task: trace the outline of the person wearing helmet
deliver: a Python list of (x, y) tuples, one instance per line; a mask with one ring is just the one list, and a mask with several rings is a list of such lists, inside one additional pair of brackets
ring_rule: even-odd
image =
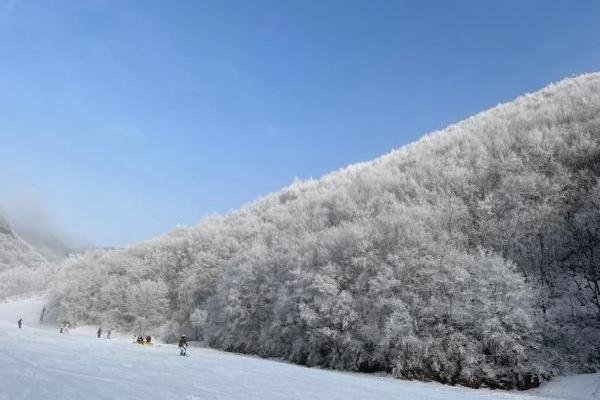
[(182, 335), (179, 340), (178, 344), (180, 351), (180, 355), (182, 356), (186, 356), (187, 350), (187, 345), (188, 347), (187, 341), (187, 337), (184, 335)]

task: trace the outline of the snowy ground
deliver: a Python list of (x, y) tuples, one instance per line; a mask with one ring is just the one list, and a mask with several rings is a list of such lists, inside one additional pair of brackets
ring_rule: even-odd
[[(96, 338), (92, 329), (75, 330), (68, 335), (60, 335), (56, 328), (41, 327), (37, 324), (43, 300), (39, 298), (0, 304), (0, 400), (35, 399), (138, 399), (183, 400), (188, 399), (269, 400), (274, 399), (381, 400), (396, 399), (400, 400), (475, 399), (534, 400), (547, 399), (600, 400), (600, 374), (584, 375), (560, 378), (539, 389), (526, 392), (512, 392), (468, 389), (437, 384), (396, 380), (391, 378), (306, 368), (285, 363), (236, 355), (207, 349), (193, 348), (190, 357), (179, 357), (176, 346), (161, 344), (150, 347), (140, 347), (124, 337), (109, 340)], [(16, 321), (23, 316), (24, 325), (22, 330), (17, 329)]]

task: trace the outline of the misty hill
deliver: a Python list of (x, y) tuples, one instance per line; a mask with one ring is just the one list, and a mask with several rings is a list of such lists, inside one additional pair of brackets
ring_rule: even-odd
[(37, 230), (25, 227), (17, 227), (15, 229), (20, 237), (33, 247), (42, 255), (47, 259), (54, 262), (58, 262), (64, 260), (69, 254), (79, 251), (73, 247), (69, 246), (60, 238), (52, 232)]
[(226, 350), (283, 358), (300, 364), (358, 371), (386, 371), (403, 378), (431, 379), (446, 383), (507, 388), (532, 386), (557, 372), (598, 370), (600, 362), (600, 73), (566, 80), (467, 119), (373, 161), (352, 166), (319, 179), (296, 183), (227, 216), (208, 218), (193, 228), (183, 228), (123, 250), (89, 252), (66, 260), (52, 288), (52, 311), (57, 319), (99, 324), (136, 333), (153, 333), (171, 341), (183, 332)]
[(53, 262), (59, 262), (65, 259), (69, 254), (81, 252), (94, 246), (79, 235), (72, 235), (55, 222), (54, 217), (36, 200), (30, 196), (23, 195), (19, 196), (13, 196), (0, 202), (0, 213), (6, 221), (10, 221), (11, 230), (22, 239), (30, 245), (45, 258)]
[(46, 258), (39, 253), (29, 244), (13, 231), (8, 221), (0, 215), (0, 299), (13, 295), (22, 294), (42, 289), (47, 285), (51, 270), (51, 265)]

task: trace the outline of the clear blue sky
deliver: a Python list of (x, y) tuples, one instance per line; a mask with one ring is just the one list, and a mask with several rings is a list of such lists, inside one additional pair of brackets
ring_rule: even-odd
[(64, 228), (99, 245), (124, 245), (162, 233), (179, 224), (194, 224), (207, 214), (228, 211), (301, 178), (316, 177), (355, 162), (369, 160), (453, 122), (567, 76), (600, 69), (600, 2), (594, 1), (245, 1), (0, 1), (0, 192), (11, 198), (35, 197)]

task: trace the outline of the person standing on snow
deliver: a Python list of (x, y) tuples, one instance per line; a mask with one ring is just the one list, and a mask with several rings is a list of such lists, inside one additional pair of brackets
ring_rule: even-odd
[(185, 335), (182, 335), (180, 339), (179, 340), (178, 344), (180, 351), (180, 355), (182, 356), (186, 356), (187, 354), (186, 355), (188, 345), (187, 343), (187, 339)]
[(21, 317), (18, 321), (18, 328), (21, 329), (22, 323), (22, 319)]
[(108, 329), (106, 336), (106, 339), (111, 339), (111, 329)]
[(99, 327), (97, 333), (97, 337), (100, 338), (101, 338), (101, 331), (102, 333), (101, 327)]

